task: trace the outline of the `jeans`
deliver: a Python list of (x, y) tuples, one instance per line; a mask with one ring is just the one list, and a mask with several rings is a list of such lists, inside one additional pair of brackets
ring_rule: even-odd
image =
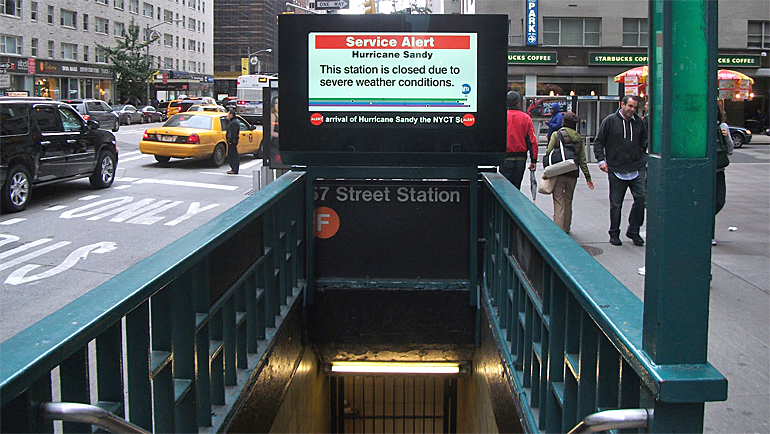
[[(716, 184), (715, 191), (716, 195), (715, 200), (715, 216), (719, 213), (724, 206), (726, 202), (726, 187), (725, 174), (724, 170), (716, 171)], [(715, 234), (716, 218), (715, 218), (712, 225), (712, 239), (715, 238)]]
[(610, 226), (609, 232), (610, 236), (619, 236), (620, 232), (621, 212), (623, 202), (627, 188), (630, 189), (634, 200), (629, 216), (629, 225), (627, 231), (630, 234), (639, 234), (640, 228), (644, 221), (644, 217), (646, 202), (646, 190), (647, 172), (642, 167), (637, 178), (627, 181), (619, 179), (613, 172), (609, 172)]
[(526, 167), (526, 160), (505, 160), (502, 167), (500, 169), (500, 173), (506, 178), (518, 189), (520, 189), (523, 177)]
[(237, 144), (228, 144), (228, 159), (230, 167), (231, 167), (231, 171), (238, 173), (239, 169), (239, 157), (237, 148)]

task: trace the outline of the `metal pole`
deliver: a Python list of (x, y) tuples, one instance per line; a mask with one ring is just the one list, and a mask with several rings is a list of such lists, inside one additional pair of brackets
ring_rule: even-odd
[[(148, 43), (146, 46), (146, 58), (148, 62), (150, 68), (151, 70), (152, 66), (149, 57), (149, 45), (151, 44), (152, 40), (150, 33), (150, 27), (148, 23), (147, 26), (147, 33)], [(149, 76), (146, 81), (146, 98), (147, 104), (149, 104), (150, 98), (150, 81)]]
[(653, 411), (646, 409), (622, 409), (618, 410), (609, 410), (592, 414), (586, 417), (575, 427), (567, 434), (572, 434), (593, 433), (611, 430), (635, 428), (647, 428), (653, 415)]
[[(650, 71), (649, 88), (651, 119), (647, 212), (648, 216), (643, 328), (642, 332), (643, 348), (653, 362), (661, 368), (686, 366), (705, 367), (707, 363), (712, 224), (714, 220), (716, 140), (717, 0), (698, 0), (684, 1), (650, 0), (648, 6), (650, 21)], [(702, 432), (704, 408), (702, 395), (690, 390), (688, 398), (670, 402), (650, 396), (643, 397), (642, 405), (654, 406), (655, 417), (650, 426), (650, 432)], [(722, 377), (711, 386), (726, 398), (727, 381)], [(682, 128), (681, 125), (692, 125), (698, 128)]]

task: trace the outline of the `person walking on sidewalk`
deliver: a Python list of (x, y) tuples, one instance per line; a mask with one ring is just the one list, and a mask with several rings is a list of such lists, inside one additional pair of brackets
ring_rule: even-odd
[(716, 149), (717, 153), (716, 164), (715, 207), (715, 218), (712, 227), (712, 236), (711, 245), (716, 247), (717, 243), (715, 239), (716, 216), (724, 206), (726, 202), (726, 190), (725, 169), (729, 164), (729, 156), (734, 152), (734, 144), (729, 132), (729, 127), (726, 122), (727, 118), (721, 103), (718, 106), (718, 121), (719, 125), (718, 132), (718, 140)]
[(236, 118), (234, 110), (230, 110), (227, 115), (228, 123), (226, 131), (226, 139), (228, 150), (228, 159), (231, 170), (226, 173), (228, 174), (238, 174), (239, 170), (239, 157), (237, 147), (239, 141), (240, 129), (240, 122)]
[(553, 133), (562, 127), (563, 121), (563, 114), (559, 102), (553, 102), (551, 105), (552, 113), (551, 117), (547, 123), (548, 129), (546, 139), (550, 141), (550, 139)]
[[(574, 170), (556, 177), (552, 194), (553, 202), (553, 220), (565, 233), (569, 234), (571, 226), (572, 210), (572, 204), (579, 171)], [(575, 151), (578, 165), (585, 176), (588, 188), (593, 191), (594, 186), (590, 172), (588, 168), (585, 148), (582, 137), (576, 131), (578, 117), (574, 113), (568, 112), (563, 115), (563, 127), (552, 135), (546, 151), (546, 155), (558, 147), (560, 140), (564, 146), (571, 146)]]
[(633, 203), (629, 216), (629, 224), (625, 235), (637, 246), (644, 246), (644, 241), (640, 235), (640, 228), (644, 221), (646, 198), (646, 161), (647, 131), (639, 117), (635, 114), (638, 107), (638, 100), (636, 96), (627, 95), (622, 98), (621, 106), (616, 112), (606, 117), (602, 122), (594, 142), (594, 151), (601, 170), (608, 174), (609, 182), (610, 217), (610, 243), (617, 246), (622, 245), (620, 237), (621, 210), (626, 191), (629, 188), (633, 197)]
[(518, 108), (520, 97), (516, 91), (509, 91), (507, 95), (507, 143), (505, 160), (499, 172), (508, 179), (516, 188), (520, 189), (526, 165), (527, 152), (529, 152), (531, 162), (529, 166), (529, 171), (534, 171), (536, 167), (538, 152), (537, 138), (534, 131), (534, 126), (530, 116)]

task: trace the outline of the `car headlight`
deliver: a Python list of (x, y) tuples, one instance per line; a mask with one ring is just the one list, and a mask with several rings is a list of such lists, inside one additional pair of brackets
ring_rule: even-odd
[(749, 130), (747, 130), (746, 133), (747, 135), (751, 135), (753, 133)]

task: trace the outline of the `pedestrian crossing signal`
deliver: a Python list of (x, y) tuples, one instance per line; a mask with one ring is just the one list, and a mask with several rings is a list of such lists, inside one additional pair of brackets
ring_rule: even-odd
[(375, 0), (365, 0), (364, 3), (364, 13), (367, 14), (375, 14), (377, 13)]

